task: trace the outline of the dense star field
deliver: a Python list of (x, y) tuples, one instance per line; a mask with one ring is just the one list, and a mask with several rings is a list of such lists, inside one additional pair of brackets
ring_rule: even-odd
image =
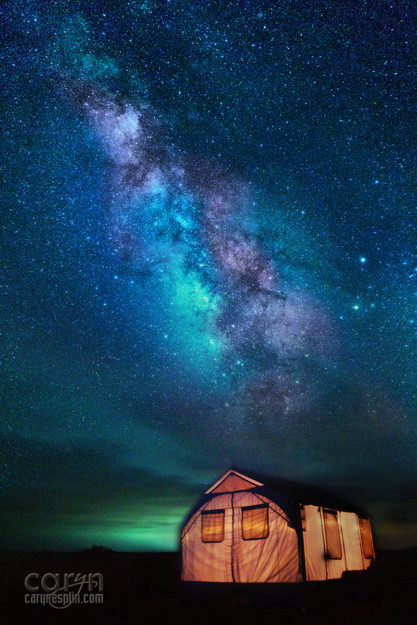
[(98, 544), (122, 550), (175, 550), (181, 520), (201, 492), (231, 465), (314, 484), (356, 501), (371, 513), (379, 547), (406, 547), (417, 543), (417, 491), (416, 346), (417, 315), (416, 198), (416, 47), (417, 13), (413, 3), (397, 1), (149, 0), (117, 2), (14, 0), (1, 6), (2, 174), (0, 321), (2, 409), (1, 435), (2, 548), (73, 549)]

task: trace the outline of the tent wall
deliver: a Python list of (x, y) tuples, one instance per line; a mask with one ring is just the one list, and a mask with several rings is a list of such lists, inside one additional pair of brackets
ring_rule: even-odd
[(339, 531), (341, 547), (341, 558), (335, 558), (329, 557), (328, 533), (326, 535), (326, 526), (325, 511), (320, 507), (309, 505), (304, 507), (305, 513), (305, 530), (303, 534), (307, 581), (333, 579), (340, 578), (344, 571), (364, 570), (373, 560), (364, 558), (358, 518), (357, 514), (352, 512), (337, 512), (337, 520)]
[[(265, 497), (248, 491), (219, 494), (203, 505), (193, 516), (184, 528), (182, 542), (182, 580), (187, 581), (256, 583), (291, 582), (301, 581), (297, 534), (286, 515), (279, 506)], [(242, 526), (242, 508), (268, 504), (268, 530), (266, 538), (244, 540)], [(202, 511), (225, 509), (224, 524), (224, 541), (212, 543), (201, 542)]]

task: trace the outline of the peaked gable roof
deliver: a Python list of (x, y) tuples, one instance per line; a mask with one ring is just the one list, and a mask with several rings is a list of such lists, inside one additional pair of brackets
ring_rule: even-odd
[(205, 494), (240, 491), (253, 489), (258, 486), (263, 486), (264, 484), (233, 469), (230, 469), (215, 482), (210, 488), (205, 491)]

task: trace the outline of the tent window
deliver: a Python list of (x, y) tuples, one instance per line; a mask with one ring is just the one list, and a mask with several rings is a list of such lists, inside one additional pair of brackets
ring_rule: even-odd
[(261, 505), (246, 507), (242, 507), (242, 537), (244, 540), (267, 539), (269, 532), (268, 505), (261, 504)]
[(326, 552), (327, 557), (331, 559), (342, 559), (342, 554), (339, 526), (338, 521), (337, 512), (330, 510), (323, 510), (326, 540), (327, 549)]
[(369, 519), (365, 518), (359, 518), (359, 524), (361, 537), (364, 556), (366, 558), (374, 558), (374, 549), (373, 544), (372, 533)]
[(224, 540), (224, 529), (225, 509), (221, 510), (216, 510), (202, 511), (201, 540), (206, 543), (221, 542)]

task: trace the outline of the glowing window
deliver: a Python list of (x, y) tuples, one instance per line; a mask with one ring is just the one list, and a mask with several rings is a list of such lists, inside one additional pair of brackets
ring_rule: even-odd
[(262, 504), (260, 505), (246, 507), (242, 507), (242, 539), (247, 540), (264, 539), (268, 537), (269, 531), (268, 505)]
[(331, 559), (342, 559), (342, 552), (339, 527), (337, 513), (336, 511), (328, 510), (323, 510), (326, 540), (326, 556)]
[(365, 518), (359, 518), (359, 524), (362, 543), (363, 551), (365, 558), (374, 558), (374, 549), (373, 544), (372, 533), (369, 519)]
[(225, 510), (210, 510), (208, 511), (202, 511), (201, 541), (206, 543), (221, 542), (224, 540), (224, 526)]

